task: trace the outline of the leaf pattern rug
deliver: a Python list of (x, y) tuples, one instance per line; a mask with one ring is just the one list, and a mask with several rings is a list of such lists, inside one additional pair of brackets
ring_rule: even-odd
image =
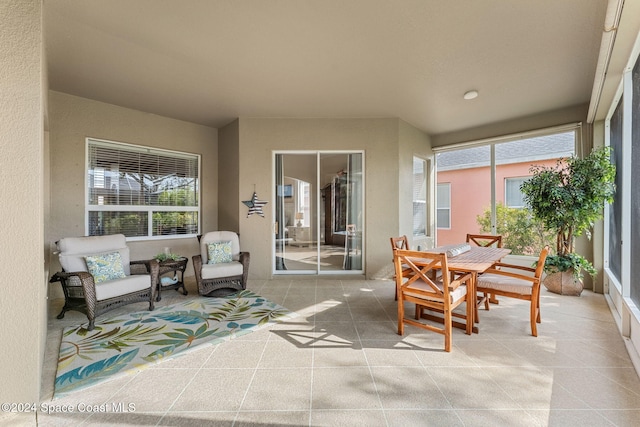
[(54, 396), (59, 397), (119, 376), (135, 372), (198, 347), (216, 344), (251, 332), (284, 319), (293, 318), (296, 314), (260, 296), (245, 290), (229, 296), (217, 298), (200, 297), (150, 311), (136, 312), (97, 322), (94, 330), (88, 331), (84, 326), (64, 328), (59, 355)]

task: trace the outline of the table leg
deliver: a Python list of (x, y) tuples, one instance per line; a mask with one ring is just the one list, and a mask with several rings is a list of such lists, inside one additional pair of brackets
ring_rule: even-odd
[(479, 322), (478, 302), (477, 289), (477, 279), (478, 275), (477, 272), (472, 272), (471, 289), (472, 293), (474, 302), (473, 311), (473, 332), (478, 333), (478, 328), (474, 325)]

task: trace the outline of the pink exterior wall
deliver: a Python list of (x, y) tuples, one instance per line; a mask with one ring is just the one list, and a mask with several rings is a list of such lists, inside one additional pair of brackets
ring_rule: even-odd
[[(437, 172), (437, 184), (450, 183), (451, 206), (450, 229), (437, 228), (436, 244), (439, 246), (443, 245), (460, 243), (465, 241), (467, 233), (477, 233), (481, 231), (476, 218), (491, 206), (491, 187), (490, 166)], [(530, 162), (501, 165), (496, 166), (496, 203), (504, 203), (505, 193), (505, 178), (530, 176), (529, 168), (533, 164)], [(556, 164), (556, 159), (542, 161), (534, 161), (536, 165), (552, 166)]]

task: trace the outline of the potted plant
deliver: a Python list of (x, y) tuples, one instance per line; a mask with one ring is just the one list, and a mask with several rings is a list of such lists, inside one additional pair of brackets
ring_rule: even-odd
[(550, 291), (563, 294), (581, 295), (583, 271), (595, 277), (596, 270), (586, 258), (574, 252), (574, 238), (585, 233), (589, 239), (594, 222), (602, 218), (604, 203), (612, 203), (615, 190), (615, 166), (610, 162), (611, 147), (601, 147), (592, 151), (589, 155), (581, 159), (574, 156), (558, 160), (554, 167), (534, 166), (529, 170), (534, 175), (520, 186), (524, 199), (535, 217), (541, 221), (547, 229), (556, 231), (556, 249), (554, 254), (548, 256), (545, 263), (546, 278), (544, 284)]
[(154, 256), (154, 259), (158, 260), (159, 262), (170, 261), (175, 261), (179, 260), (183, 257), (181, 256), (173, 253), (161, 252)]

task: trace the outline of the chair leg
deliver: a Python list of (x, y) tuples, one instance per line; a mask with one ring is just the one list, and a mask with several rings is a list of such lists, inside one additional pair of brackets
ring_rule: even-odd
[(486, 292), (484, 292), (483, 297), (485, 308), (485, 310), (489, 310), (489, 302), (490, 297), (488, 293)]
[(541, 323), (540, 306), (540, 297), (539, 288), (533, 290), (531, 297), (531, 320), (530, 318), (531, 323), (532, 335), (537, 338), (537, 323)]
[(451, 352), (452, 342), (452, 317), (450, 309), (444, 309), (444, 324), (445, 346), (445, 352)]
[(467, 335), (471, 335), (473, 330), (474, 325), (477, 320), (477, 310), (476, 297), (474, 292), (468, 292), (466, 303), (466, 331), (465, 331)]
[(537, 320), (539, 314), (539, 310), (537, 308), (535, 300), (531, 300), (531, 307), (530, 318), (532, 334), (535, 337), (537, 337), (537, 324), (536, 320)]
[(402, 336), (404, 332), (404, 321), (403, 323), (404, 315), (404, 302), (402, 296), (399, 296), (397, 301), (398, 307), (398, 315), (397, 313), (398, 321), (398, 335)]
[(490, 293), (489, 302), (495, 304), (499, 304), (499, 300), (497, 298), (495, 294), (491, 294)]
[(478, 306), (479, 302), (476, 298), (476, 301), (474, 301), (473, 308), (473, 323), (479, 323), (479, 313)]

